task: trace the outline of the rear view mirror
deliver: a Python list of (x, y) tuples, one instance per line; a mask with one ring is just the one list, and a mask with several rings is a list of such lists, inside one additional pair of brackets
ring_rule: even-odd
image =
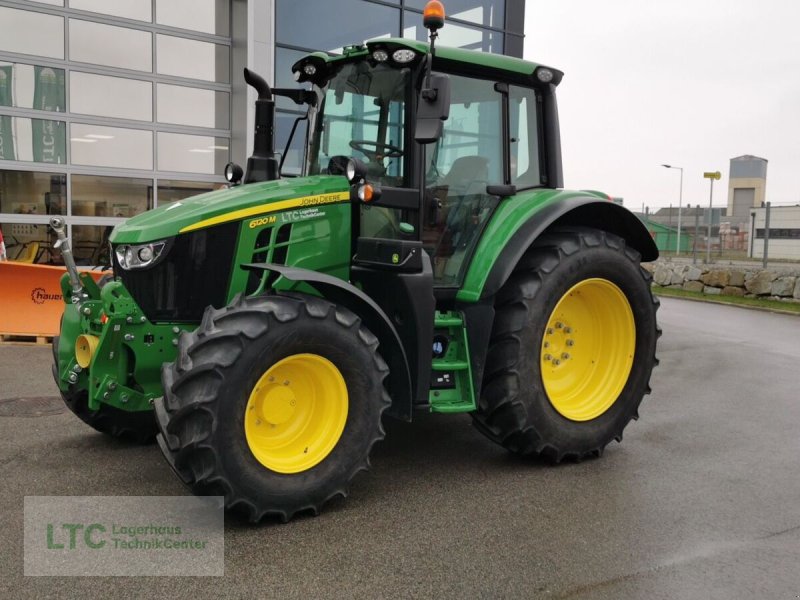
[(415, 139), (418, 143), (425, 144), (435, 142), (441, 137), (443, 130), (443, 122), (449, 117), (450, 99), (450, 81), (448, 75), (436, 74), (431, 74), (427, 82), (428, 84), (420, 93), (415, 131)]

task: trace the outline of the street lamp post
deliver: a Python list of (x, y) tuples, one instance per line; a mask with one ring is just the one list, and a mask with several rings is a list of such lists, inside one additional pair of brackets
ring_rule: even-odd
[(682, 207), (682, 191), (683, 171), (682, 167), (673, 166), (668, 164), (664, 164), (660, 165), (669, 169), (676, 169), (680, 171), (680, 181), (679, 200), (678, 215), (677, 234), (676, 253), (676, 257), (680, 252), (681, 221)]

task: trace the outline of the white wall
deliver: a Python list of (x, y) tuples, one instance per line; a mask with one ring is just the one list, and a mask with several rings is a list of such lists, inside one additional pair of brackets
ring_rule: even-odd
[[(770, 237), (768, 247), (768, 258), (778, 258), (800, 260), (800, 237), (789, 239), (777, 239), (773, 237), (775, 229), (791, 229), (800, 232), (800, 206), (779, 206), (770, 208)], [(758, 208), (751, 211), (751, 218), (755, 217), (755, 230), (765, 228), (766, 208)], [(752, 258), (763, 258), (764, 250), (764, 240), (756, 237), (752, 240)], [(755, 237), (755, 232), (751, 233)]]

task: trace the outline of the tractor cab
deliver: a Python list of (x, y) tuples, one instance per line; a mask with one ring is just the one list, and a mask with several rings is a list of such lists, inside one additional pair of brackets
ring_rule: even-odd
[[(297, 81), (313, 86), (308, 115), (309, 124), (303, 175), (346, 175), (353, 186), (358, 208), (353, 237), (419, 241), (431, 260), (435, 287), (457, 289), (483, 229), (502, 198), (512, 196), (518, 190), (557, 186), (560, 181), (560, 155), (555, 124), (546, 137), (543, 122), (558, 123), (553, 96), (560, 72), (505, 56), (485, 56), (486, 67), (476, 71), (473, 52), (447, 48), (432, 51), (427, 44), (405, 39), (384, 39), (346, 48), (342, 57), (313, 53), (292, 66)], [(353, 162), (351, 175), (346, 172), (349, 162)]]

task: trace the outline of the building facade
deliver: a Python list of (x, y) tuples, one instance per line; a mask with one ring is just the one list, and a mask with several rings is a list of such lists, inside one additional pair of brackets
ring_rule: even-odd
[[(42, 263), (57, 262), (47, 224), (51, 215), (64, 215), (79, 264), (107, 264), (107, 237), (113, 225), (131, 216), (223, 185), (222, 168), (230, 160), (243, 163), (252, 144), (253, 95), (241, 78), (242, 67), (249, 66), (279, 87), (294, 87), (289, 66), (309, 51), (339, 52), (343, 46), (378, 37), (408, 37), (426, 40), (421, 14), (426, 0), (92, 0), (0, 0), (0, 223), (10, 254)], [(524, 0), (447, 0), (448, 21), (438, 43), (522, 57)], [(290, 101), (280, 98), (276, 120), (277, 149), (282, 150), (297, 117), (302, 115)], [(305, 131), (300, 127), (285, 158), (286, 173), (299, 171)]]
[(752, 208), (761, 206), (765, 200), (767, 169), (768, 160), (750, 155), (744, 155), (730, 159), (729, 184), (727, 215), (732, 224), (746, 223), (749, 217)]
[(751, 231), (755, 233), (750, 238), (749, 256), (756, 259), (763, 259), (766, 246), (768, 258), (800, 261), (800, 205), (793, 206), (773, 206), (769, 208), (769, 220), (767, 224), (767, 207), (761, 207), (751, 210)]

